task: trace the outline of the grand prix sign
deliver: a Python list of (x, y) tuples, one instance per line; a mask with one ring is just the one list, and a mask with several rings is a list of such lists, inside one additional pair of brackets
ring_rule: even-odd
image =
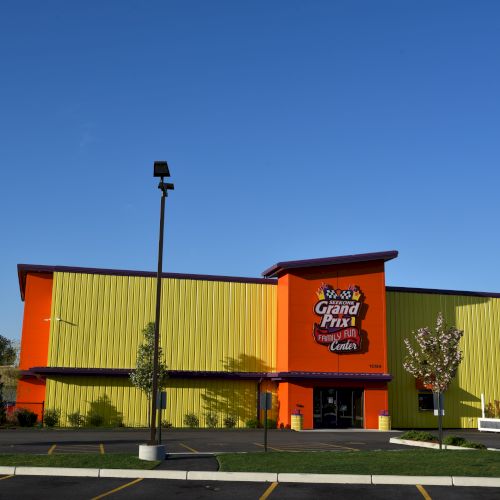
[(320, 317), (320, 321), (314, 324), (313, 336), (316, 342), (322, 345), (327, 345), (331, 352), (342, 353), (348, 353), (357, 352), (361, 350), (360, 320), (360, 313), (363, 303), (363, 298), (359, 287), (350, 285), (347, 290), (335, 289), (330, 285), (326, 284), (322, 284), (317, 293), (318, 300), (314, 308), (315, 313)]

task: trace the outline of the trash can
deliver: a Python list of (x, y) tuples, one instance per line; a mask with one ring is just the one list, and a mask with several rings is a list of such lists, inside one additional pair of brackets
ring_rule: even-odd
[(301, 414), (292, 414), (291, 417), (291, 429), (295, 431), (301, 431), (303, 428), (303, 415)]
[(390, 431), (391, 429), (391, 417), (388, 415), (379, 415), (379, 430), (382, 431)]

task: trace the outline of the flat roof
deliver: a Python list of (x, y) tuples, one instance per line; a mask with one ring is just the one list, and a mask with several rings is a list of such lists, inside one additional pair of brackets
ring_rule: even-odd
[[(99, 268), (94, 268), (67, 266), (39, 265), (35, 264), (17, 264), (21, 300), (24, 300), (26, 281), (26, 275), (30, 273), (53, 274), (53, 272), (107, 275), (118, 276), (147, 277), (154, 278), (158, 273), (150, 271), (126, 270)], [(277, 283), (277, 280), (264, 278), (240, 277), (194, 274), (172, 273), (162, 273), (161, 278), (183, 279), (209, 281), (262, 284), (273, 285)]]
[(398, 255), (398, 251), (392, 250), (388, 251), (330, 257), (304, 260), (299, 260), (279, 262), (267, 269), (262, 274), (263, 277), (270, 278), (278, 277), (284, 274), (291, 269), (304, 269), (316, 267), (353, 263), (375, 261), (382, 260), (383, 262), (396, 258)]

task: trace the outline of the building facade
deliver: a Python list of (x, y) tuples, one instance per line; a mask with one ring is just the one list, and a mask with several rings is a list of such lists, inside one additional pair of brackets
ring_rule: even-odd
[[(480, 395), (484, 392), (487, 403), (500, 399), (497, 371), (500, 336), (500, 294), (391, 287), (385, 285), (385, 264), (398, 255), (396, 251), (278, 263), (265, 271), (259, 279), (197, 275), (163, 274), (160, 339), (169, 373), (166, 390), (168, 401), (164, 419), (176, 426), (183, 426), (185, 414), (194, 413), (205, 427), (207, 415), (215, 415), (220, 426), (229, 415), (242, 427), (250, 420), (264, 417), (259, 407), (259, 392), (273, 393), (273, 407), (270, 416), (284, 426), (290, 425), (292, 413), (301, 412), (305, 429), (339, 427), (378, 428), (378, 414), (389, 411), (395, 428), (435, 427), (431, 393), (403, 370), (404, 338), (421, 326), (433, 326), (438, 312), (442, 312), (448, 323), (464, 330), (461, 346), (465, 356), (450, 390), (445, 394), (445, 427), (475, 427), (481, 414)], [(143, 393), (131, 385), (129, 375), (136, 363), (137, 348), (143, 341), (141, 333), (146, 324), (154, 320), (156, 279), (154, 273), (133, 271), (19, 264), (18, 269), (21, 297), (25, 302), (20, 363), (22, 374), (17, 393), (18, 406), (38, 408), (36, 402), (61, 411), (63, 425), (71, 425), (71, 414), (88, 417), (97, 412), (111, 425), (121, 422), (127, 426), (147, 426), (148, 401)]]

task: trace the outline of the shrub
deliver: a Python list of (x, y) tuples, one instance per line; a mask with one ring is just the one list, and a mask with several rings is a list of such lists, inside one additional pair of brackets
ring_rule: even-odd
[(212, 429), (217, 428), (218, 424), (218, 416), (215, 414), (211, 413), (207, 413), (206, 416), (206, 425), (207, 427)]
[(15, 411), (15, 415), (17, 419), (18, 423), (21, 427), (33, 427), (37, 421), (38, 415), (27, 409), (21, 408)]
[(70, 425), (75, 428), (82, 427), (85, 423), (85, 417), (78, 412), (73, 412), (75, 413), (69, 413), (67, 417)]
[(237, 424), (237, 419), (233, 416), (226, 416), (223, 422), (225, 427), (228, 428), (235, 428)]
[(61, 413), (60, 410), (52, 409), (45, 409), (44, 413), (43, 414), (43, 421), (44, 425), (50, 428), (51, 428), (58, 425), (60, 420)]
[(99, 427), (103, 425), (104, 423), (104, 418), (102, 414), (92, 412), (88, 414), (85, 420), (86, 425), (92, 427)]
[(430, 442), (437, 441), (437, 438), (429, 432), (423, 431), (422, 431), (411, 430), (404, 433), (400, 436), (400, 439), (412, 440), (417, 441), (428, 441)]
[(481, 449), (482, 450), (487, 449), (487, 447), (483, 444), (474, 442), (466, 441), (460, 446), (467, 448)]
[(260, 424), (258, 420), (256, 419), (248, 419), (245, 424), (247, 428), (259, 428), (260, 426)]
[(170, 421), (166, 420), (162, 420), (161, 423), (162, 428), (172, 428), (173, 426), (173, 425)]
[(268, 429), (276, 429), (277, 427), (277, 421), (273, 419), (268, 418), (267, 421), (267, 425)]
[(444, 439), (443, 443), (447, 445), (458, 446), (463, 446), (467, 442), (464, 438), (456, 436), (448, 436)]
[(193, 413), (189, 413), (184, 416), (184, 425), (190, 428), (195, 428), (199, 427), (199, 418)]

